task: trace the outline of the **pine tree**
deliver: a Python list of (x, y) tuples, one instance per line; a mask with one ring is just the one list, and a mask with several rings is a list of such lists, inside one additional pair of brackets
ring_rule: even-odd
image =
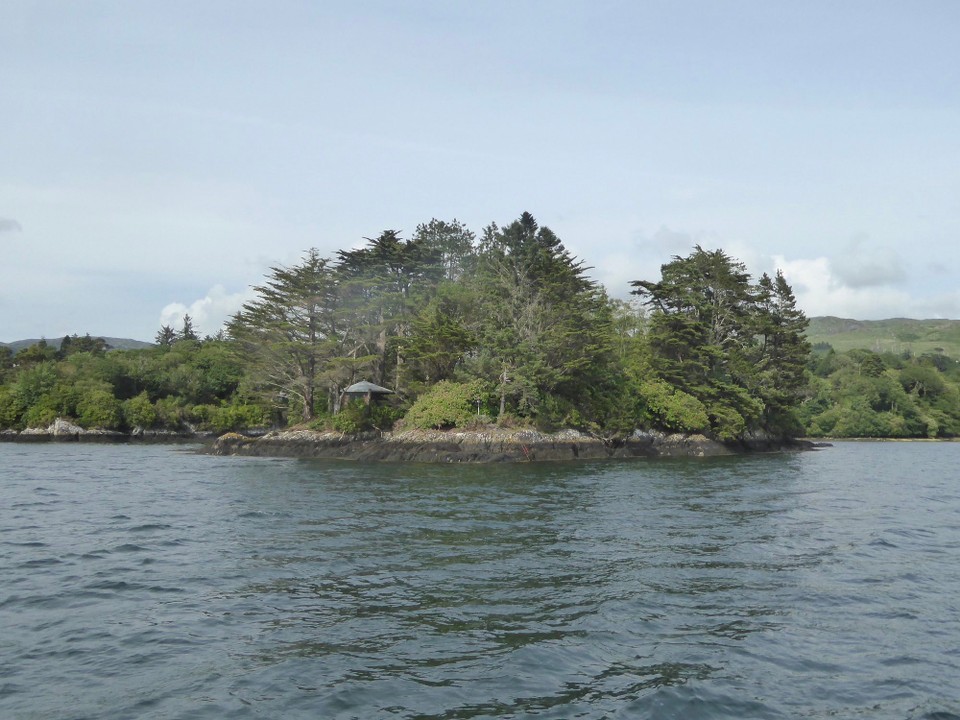
[(177, 340), (197, 341), (199, 337), (194, 326), (193, 321), (190, 315), (185, 313), (183, 318), (181, 331), (177, 335)]
[(758, 282), (757, 293), (758, 322), (756, 330), (759, 342), (754, 361), (757, 372), (758, 393), (764, 403), (765, 423), (768, 428), (786, 431), (800, 431), (794, 412), (807, 385), (806, 368), (810, 353), (810, 346), (805, 335), (809, 321), (796, 304), (796, 299), (782, 272), (778, 270), (773, 280), (765, 273)]
[(588, 376), (592, 370), (601, 368), (611, 350), (610, 315), (602, 289), (586, 276), (586, 267), (567, 251), (559, 239), (549, 228), (541, 227), (530, 213), (526, 213), (502, 230), (494, 224), (486, 229), (481, 244), (475, 281), (481, 304), (482, 319), (478, 326), (479, 351), (475, 363), (478, 372), (497, 388), (501, 414), (510, 408), (526, 416), (541, 415), (545, 410), (545, 404), (576, 404), (589, 389)]
[(334, 382), (335, 360), (339, 354), (340, 339), (336, 324), (337, 296), (336, 278), (326, 259), (320, 257), (317, 249), (311, 249), (301, 263), (292, 267), (273, 267), (264, 285), (254, 287), (258, 297), (248, 303), (228, 322), (228, 335), (237, 341), (254, 365), (258, 381), (276, 401), (293, 398), (300, 407), (303, 420), (314, 419), (318, 388), (330, 390), (333, 397), (339, 394)]
[(354, 250), (338, 252), (337, 275), (341, 300), (340, 323), (346, 335), (350, 357), (355, 359), (357, 368), (363, 367), (372, 381), (378, 384), (398, 386), (403, 357), (404, 339), (408, 336), (412, 319), (433, 293), (443, 274), (439, 250), (428, 246), (424, 239), (404, 241), (396, 230), (387, 230), (375, 239), (368, 239), (366, 246)]
[(797, 404), (808, 348), (803, 335), (807, 320), (797, 308), (791, 289), (780, 272), (773, 281), (765, 275), (755, 287), (743, 264), (730, 258), (722, 250), (707, 251), (698, 246), (688, 258), (677, 257), (661, 267), (661, 281), (633, 281), (634, 291), (652, 310), (647, 337), (651, 352), (651, 365), (659, 377), (706, 405), (715, 433), (726, 440), (742, 435), (746, 430), (764, 425), (769, 429), (784, 429), (787, 411)]
[(456, 219), (450, 222), (433, 219), (427, 223), (418, 225), (413, 237), (413, 241), (420, 244), (424, 249), (437, 259), (446, 280), (459, 281), (474, 264), (475, 258), (475, 235)]
[(155, 337), (155, 343), (162, 348), (169, 348), (177, 338), (177, 333), (170, 325), (163, 325), (157, 333)]

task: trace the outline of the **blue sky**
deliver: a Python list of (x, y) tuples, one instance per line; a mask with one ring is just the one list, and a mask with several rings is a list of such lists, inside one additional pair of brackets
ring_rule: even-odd
[(0, 340), (82, 333), (152, 339), (160, 325), (190, 312), (203, 332), (213, 333), (272, 265), (295, 263), (310, 246), (330, 255), (391, 227), (409, 236), (421, 221), (458, 218), (478, 234), (489, 222), (508, 223), (526, 209), (555, 231), (612, 295), (625, 296), (630, 279), (657, 279), (660, 265), (698, 245), (723, 248), (756, 274), (782, 268), (807, 313), (862, 318), (960, 316), (960, 2), (804, 1), (464, 2), (413, 0), (403, 2), (85, 1), (5, 0), (0, 6)]

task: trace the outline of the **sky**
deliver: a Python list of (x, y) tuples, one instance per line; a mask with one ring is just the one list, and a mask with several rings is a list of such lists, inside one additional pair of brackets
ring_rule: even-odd
[(488, 223), (508, 224), (526, 210), (552, 229), (613, 296), (626, 297), (631, 279), (657, 280), (660, 265), (695, 248), (723, 249), (755, 275), (782, 270), (806, 313), (868, 319), (960, 317), (960, 4), (951, 0), (803, 0), (469, 0), (271, 0), (84, 0), (4, 0), (0, 5), (0, 342), (77, 333), (152, 340), (163, 323), (178, 327), (188, 311), (202, 333), (214, 334), (273, 266), (294, 264), (313, 246), (329, 257), (392, 228), (409, 238), (421, 222), (458, 219), (479, 235)]

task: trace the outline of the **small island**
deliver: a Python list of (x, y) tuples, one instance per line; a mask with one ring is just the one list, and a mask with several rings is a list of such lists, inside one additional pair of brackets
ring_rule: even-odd
[[(17, 348), (0, 345), (0, 440), (165, 441), (216, 440), (213, 452), (446, 461), (533, 460), (720, 453), (803, 447), (797, 437), (948, 438), (960, 436), (960, 365), (942, 352), (953, 326), (915, 329), (893, 325), (898, 349), (880, 352), (853, 347), (837, 352), (827, 341), (809, 342), (810, 326), (782, 273), (751, 278), (744, 265), (722, 251), (697, 248), (662, 265), (659, 279), (639, 279), (617, 290), (630, 300), (612, 297), (549, 229), (527, 213), (502, 227), (492, 222), (478, 237), (459, 222), (434, 220), (418, 226), (409, 240), (393, 229), (329, 259), (310, 249), (298, 264), (271, 268), (254, 295), (216, 336), (200, 337), (187, 314), (180, 329), (162, 326), (152, 346), (114, 348), (102, 338), (67, 336), (56, 344), (32, 340)], [(825, 318), (817, 325), (834, 332), (854, 322)], [(935, 349), (915, 356), (903, 343), (921, 341)]]

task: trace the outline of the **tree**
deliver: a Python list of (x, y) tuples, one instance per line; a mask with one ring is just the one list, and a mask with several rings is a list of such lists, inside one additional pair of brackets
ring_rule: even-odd
[(5, 345), (0, 345), (0, 382), (2, 384), (8, 372), (13, 368), (14, 362), (14, 354), (10, 347)]
[(806, 338), (808, 320), (802, 311), (797, 308), (795, 295), (779, 269), (773, 279), (763, 273), (757, 288), (757, 308), (756, 333), (759, 339), (759, 345), (754, 356), (758, 395), (764, 403), (765, 423), (768, 428), (794, 432), (801, 429), (795, 412), (807, 384), (806, 367), (810, 358), (810, 345)]
[(478, 373), (498, 389), (500, 414), (510, 409), (529, 417), (543, 413), (545, 401), (561, 401), (555, 407), (577, 403), (589, 389), (590, 375), (601, 372), (611, 353), (610, 313), (603, 290), (587, 277), (584, 265), (567, 251), (557, 236), (547, 227), (541, 227), (530, 213), (526, 213), (502, 230), (494, 224), (485, 229), (474, 280), (481, 303), (478, 329), (479, 351), (474, 363)]
[(404, 339), (409, 333), (411, 320), (431, 295), (442, 276), (439, 250), (429, 246), (425, 238), (404, 241), (396, 230), (387, 230), (375, 239), (367, 239), (367, 245), (358, 249), (338, 252), (337, 274), (341, 303), (339, 320), (348, 356), (361, 360), (373, 382), (398, 388), (404, 356)]
[(476, 330), (478, 297), (473, 288), (463, 283), (443, 282), (437, 289), (436, 294), (417, 316), (412, 319), (409, 333), (405, 341), (406, 372), (410, 380), (429, 383), (452, 379), (456, 370), (461, 367), (468, 353), (477, 346)]
[(652, 368), (659, 377), (702, 402), (710, 415), (713, 431), (722, 439), (734, 439), (753, 427), (783, 430), (785, 414), (799, 403), (803, 382), (803, 371), (809, 351), (803, 335), (807, 321), (797, 307), (791, 290), (780, 272), (773, 281), (767, 275), (754, 287), (744, 265), (719, 250), (707, 251), (697, 246), (689, 257), (675, 257), (661, 268), (661, 281), (633, 281), (634, 291), (651, 310), (648, 334)]
[(467, 229), (463, 224), (456, 220), (449, 222), (433, 219), (427, 223), (418, 225), (413, 236), (413, 242), (419, 244), (428, 252), (436, 258), (446, 280), (457, 281), (463, 277), (466, 271), (473, 266), (475, 259), (475, 234)]
[(70, 336), (66, 336), (62, 339), (58, 355), (58, 359), (63, 359), (75, 353), (86, 352), (96, 355), (103, 355), (110, 347), (102, 337), (92, 338), (89, 333), (82, 337), (78, 337), (77, 333)]
[(307, 421), (314, 418), (317, 389), (331, 359), (336, 357), (340, 340), (337, 328), (337, 281), (327, 260), (321, 257), (316, 249), (311, 249), (300, 263), (291, 267), (272, 267), (264, 285), (254, 287), (257, 297), (245, 305), (228, 323), (228, 335), (237, 341), (252, 362), (258, 382), (276, 402), (292, 398), (300, 407), (303, 419)]
[(170, 325), (162, 325), (155, 337), (155, 342), (159, 347), (169, 349), (177, 338), (177, 333)]
[(14, 357), (13, 365), (17, 367), (24, 367), (55, 360), (57, 355), (57, 349), (49, 345), (45, 339), (41, 338), (39, 341), (18, 351)]
[(177, 340), (198, 341), (199, 337), (194, 326), (193, 321), (190, 315), (185, 313), (183, 318), (181, 331), (177, 335)]

